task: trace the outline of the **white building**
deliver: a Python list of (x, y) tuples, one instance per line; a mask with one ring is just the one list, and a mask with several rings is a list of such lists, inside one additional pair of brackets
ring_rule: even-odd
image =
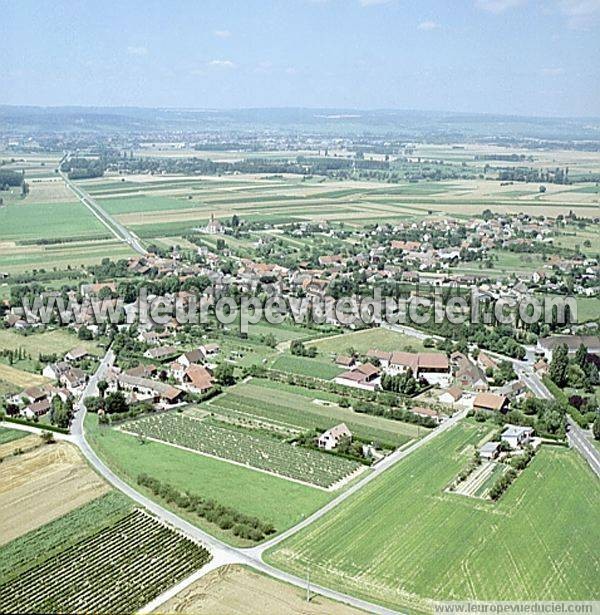
[(529, 443), (533, 435), (534, 430), (530, 427), (507, 425), (501, 436), (501, 440), (509, 445), (512, 449), (516, 449)]
[(342, 423), (322, 433), (317, 442), (319, 447), (327, 450), (331, 450), (335, 448), (343, 438), (352, 438), (352, 434), (345, 424)]

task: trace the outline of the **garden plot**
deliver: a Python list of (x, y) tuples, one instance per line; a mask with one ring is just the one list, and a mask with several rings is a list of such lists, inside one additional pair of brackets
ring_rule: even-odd
[(294, 480), (323, 488), (332, 488), (335, 484), (364, 467), (354, 461), (317, 451), (294, 446), (277, 438), (249, 432), (240, 428), (222, 423), (218, 425), (209, 422), (171, 413), (166, 413), (156, 416), (150, 416), (128, 423), (123, 427), (124, 431), (195, 451), (263, 471), (276, 474)]
[(140, 510), (136, 510), (116, 523), (35, 566), (0, 587), (0, 603), (3, 612), (38, 613), (58, 612), (62, 613), (99, 612), (129, 613), (137, 610), (208, 562), (210, 558), (208, 551), (172, 530)]
[(485, 499), (489, 490), (494, 483), (504, 472), (508, 468), (505, 465), (494, 461), (488, 461), (483, 463), (474, 470), (468, 478), (460, 483), (453, 492), (460, 495)]
[[(324, 431), (341, 422), (346, 424), (354, 436), (369, 442), (378, 442), (387, 448), (396, 448), (405, 444), (411, 439), (418, 436), (417, 426), (370, 415), (355, 412), (349, 408), (343, 408), (338, 405), (339, 396), (323, 391), (317, 391), (294, 385), (258, 379), (252, 379), (229, 389), (203, 406), (217, 414), (236, 417), (239, 421), (249, 423), (270, 423), (273, 431), (287, 430), (290, 434), (318, 429)], [(329, 405), (314, 403), (316, 397)]]

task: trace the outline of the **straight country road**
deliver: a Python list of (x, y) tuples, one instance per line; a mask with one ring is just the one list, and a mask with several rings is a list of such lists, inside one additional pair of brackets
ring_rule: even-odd
[(67, 186), (102, 224), (118, 239), (128, 244), (134, 251), (145, 257), (148, 253), (138, 237), (115, 219), (92, 197), (81, 187), (75, 184), (60, 168), (63, 162), (69, 158), (71, 153), (65, 155), (59, 164), (58, 171)]
[(600, 478), (600, 451), (591, 440), (591, 436), (583, 429), (568, 415), (569, 430), (567, 435), (570, 443), (584, 458), (590, 466), (596, 475)]

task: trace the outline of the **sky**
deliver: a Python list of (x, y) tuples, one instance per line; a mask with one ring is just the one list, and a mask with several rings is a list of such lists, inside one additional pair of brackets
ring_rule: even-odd
[(550, 116), (600, 116), (600, 0), (241, 0), (161, 1), (0, 0), (0, 104), (54, 106), (64, 105), (205, 108), (292, 107), (428, 110)]

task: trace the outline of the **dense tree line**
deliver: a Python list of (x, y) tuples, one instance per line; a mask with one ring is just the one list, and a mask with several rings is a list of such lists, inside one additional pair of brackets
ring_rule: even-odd
[(0, 190), (7, 190), (11, 187), (17, 187), (21, 186), (24, 182), (24, 173), (10, 170), (8, 169), (0, 169)]

